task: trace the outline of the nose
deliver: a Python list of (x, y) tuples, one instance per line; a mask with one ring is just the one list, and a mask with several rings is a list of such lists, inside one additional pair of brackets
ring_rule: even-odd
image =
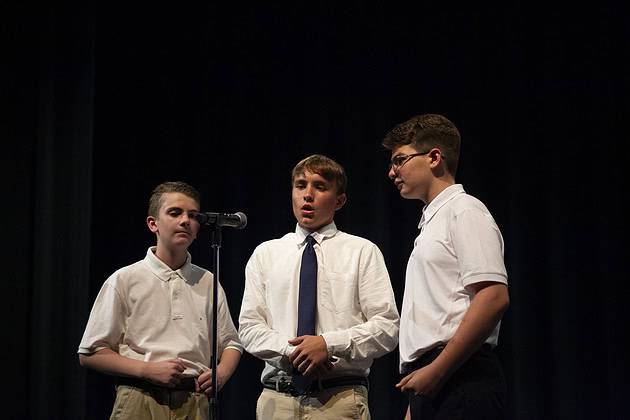
[(181, 217), (180, 220), (180, 224), (183, 225), (189, 225), (191, 220), (191, 216), (186, 212), (183, 212)]
[(304, 191), (304, 195), (303, 197), (304, 201), (308, 202), (312, 202), (313, 200), (313, 187), (311, 186), (307, 186)]
[(390, 167), (388, 173), (388, 177), (393, 180), (395, 179), (397, 175), (397, 171), (393, 165), (391, 166)]

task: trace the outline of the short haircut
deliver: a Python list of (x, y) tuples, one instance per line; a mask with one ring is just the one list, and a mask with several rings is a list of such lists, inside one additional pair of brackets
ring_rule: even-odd
[(200, 204), (200, 194), (195, 188), (185, 182), (177, 181), (173, 181), (171, 182), (164, 182), (155, 187), (149, 200), (148, 215), (157, 218), (159, 214), (159, 210), (163, 201), (162, 197), (164, 193), (181, 193), (195, 200), (198, 205)]
[(387, 133), (383, 141), (383, 146), (389, 150), (393, 150), (401, 146), (410, 145), (415, 148), (418, 152), (423, 152), (435, 147), (440, 149), (446, 162), (448, 171), (454, 176), (457, 170), (460, 152), (460, 146), (461, 140), (459, 131), (453, 123), (444, 116), (437, 114), (422, 114), (414, 117), (398, 125)]
[(296, 177), (303, 174), (307, 171), (318, 174), (328, 181), (336, 183), (337, 195), (345, 193), (347, 188), (347, 177), (344, 168), (338, 163), (332, 159), (323, 155), (316, 154), (308, 157), (300, 161), (294, 168), (292, 172), (292, 184)]

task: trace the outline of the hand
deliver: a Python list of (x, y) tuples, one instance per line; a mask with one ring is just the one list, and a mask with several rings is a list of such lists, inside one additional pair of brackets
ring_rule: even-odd
[[(195, 387), (197, 392), (202, 392), (209, 396), (212, 392), (212, 369), (208, 369), (198, 377), (196, 382), (195, 380)], [(217, 388), (220, 392), (225, 384), (225, 377), (221, 373), (221, 367), (217, 365), (217, 373), (218, 371), (217, 380)]]
[(440, 390), (444, 384), (444, 375), (438, 369), (435, 364), (432, 363), (411, 373), (403, 378), (399, 383), (394, 385), (402, 391), (412, 392), (415, 394), (419, 394), (432, 399)]
[(162, 386), (173, 387), (180, 383), (185, 367), (183, 363), (180, 359), (170, 359), (170, 360), (155, 362), (146, 362), (143, 371), (143, 378), (152, 383)]
[[(205, 393), (207, 395), (211, 395), (213, 392), (212, 383), (212, 379), (213, 373), (212, 369), (208, 369), (199, 376), (196, 381), (196, 391)], [(217, 372), (218, 372), (216, 381), (217, 385), (218, 391), (220, 391), (228, 380), (227, 374), (223, 373), (223, 370), (220, 364), (217, 367)]]
[(296, 347), (288, 359), (294, 367), (305, 376), (316, 378), (323, 376), (332, 369), (332, 364), (329, 360), (327, 346), (326, 342), (322, 336), (313, 336), (305, 335), (287, 341), (292, 345)]

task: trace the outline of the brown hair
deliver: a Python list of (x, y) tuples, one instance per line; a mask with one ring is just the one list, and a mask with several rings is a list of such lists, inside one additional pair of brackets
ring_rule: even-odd
[(185, 182), (177, 181), (172, 182), (164, 182), (155, 187), (149, 200), (148, 215), (157, 218), (159, 213), (159, 210), (162, 204), (162, 195), (165, 193), (181, 193), (195, 200), (198, 205), (200, 204), (200, 193), (193, 187)]
[(446, 162), (448, 170), (453, 176), (456, 174), (459, 159), (461, 138), (458, 130), (454, 124), (444, 116), (437, 114), (424, 114), (415, 116), (393, 128), (385, 137), (383, 141), (383, 146), (389, 150), (393, 150), (404, 145), (411, 145), (419, 152), (428, 150), (435, 147), (440, 149)]
[(294, 168), (292, 172), (292, 182), (295, 180), (296, 176), (303, 174), (306, 170), (320, 175), (329, 182), (335, 182), (337, 190), (337, 195), (345, 193), (347, 186), (347, 177), (344, 168), (334, 160), (323, 155), (316, 154), (308, 157), (300, 161)]

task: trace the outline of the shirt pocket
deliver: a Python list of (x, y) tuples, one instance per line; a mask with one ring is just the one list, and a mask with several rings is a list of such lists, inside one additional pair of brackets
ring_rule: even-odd
[(341, 313), (349, 311), (358, 306), (358, 295), (355, 276), (351, 273), (341, 273), (328, 271), (325, 276), (325, 280), (322, 286), (322, 305), (328, 310), (334, 313)]

